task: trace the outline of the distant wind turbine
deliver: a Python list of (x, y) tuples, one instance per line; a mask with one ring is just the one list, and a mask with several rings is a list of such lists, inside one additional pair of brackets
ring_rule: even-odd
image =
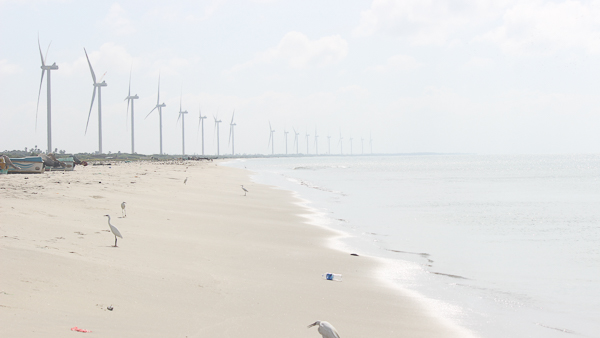
[(318, 154), (318, 139), (319, 135), (317, 133), (317, 128), (315, 128), (315, 136), (314, 134), (315, 142), (314, 140), (315, 144), (315, 152), (317, 156)]
[[(41, 61), (42, 65), (41, 66), (42, 71), (40, 85), (38, 95), (37, 107), (36, 112), (36, 129), (37, 127), (37, 116), (39, 108), (39, 103), (41, 92), (42, 85), (45, 72), (48, 71), (47, 82), (47, 138), (48, 148), (47, 152), (50, 153), (52, 152), (51, 122), (51, 70), (57, 70), (58, 66), (54, 63), (48, 67), (45, 63), (46, 59), (42, 54), (41, 48), (38, 35), (38, 45), (40, 53)], [(50, 45), (49, 44), (46, 55), (46, 58)]]
[(221, 155), (220, 154), (219, 141), (219, 123), (223, 122), (217, 118), (217, 117), (213, 115), (213, 116), (215, 123), (215, 127), (217, 134), (216, 132), (217, 140), (217, 156)]
[(308, 132), (305, 133), (306, 137), (306, 141), (307, 151), (306, 153), (308, 156), (309, 152), (309, 138), (310, 134), (308, 134)]
[(182, 126), (182, 156), (185, 156), (185, 122), (184, 117), (185, 119), (185, 114), (188, 114), (188, 111), (183, 111), (182, 108), (182, 94), (181, 92), (180, 101), (180, 109), (178, 118), (177, 122), (179, 122), (180, 117), (181, 118)]
[(202, 155), (204, 155), (204, 119), (208, 118), (206, 116), (202, 116), (201, 111), (200, 109), (199, 111), (199, 120), (198, 128), (199, 130), (201, 124), (202, 126)]
[(288, 138), (287, 136), (289, 132), (288, 131), (284, 129), (285, 141), (286, 156), (288, 153)]
[(87, 52), (84, 47), (84, 50), (92, 76), (94, 89), (92, 98), (90, 108), (86, 125), (86, 129), (85, 133), (87, 134), (87, 130), (96, 93), (96, 88), (98, 91), (98, 113), (99, 143), (99, 153), (102, 153), (102, 127), (101, 104), (101, 88), (108, 86), (104, 80), (100, 83), (96, 82), (96, 77), (89, 59)]
[(349, 138), (350, 144), (350, 155), (354, 154), (353, 153), (353, 138), (351, 137)]
[(361, 154), (364, 154), (364, 138), (361, 137)]
[(272, 155), (274, 155), (274, 139), (273, 135), (275, 131), (275, 130), (272, 129), (270, 122), (269, 123), (270, 132), (269, 143), (267, 144), (271, 144), (272, 150)]
[(330, 146), (331, 136), (329, 135), (327, 136), (328, 140), (328, 154), (331, 154), (330, 150)]
[(296, 128), (293, 128), (295, 137), (294, 140), (294, 144), (295, 142), (297, 154), (299, 154), (299, 152), (298, 148), (299, 142), (298, 138), (299, 134), (295, 129)]
[[(129, 106), (131, 102), (131, 153), (133, 154), (135, 153), (134, 146), (134, 100), (139, 98), (137, 94), (133, 96), (131, 94), (131, 69), (130, 72), (129, 87), (128, 96), (124, 99), (128, 101), (127, 110), (127, 114), (129, 114)], [(127, 120), (127, 115), (126, 117), (126, 122)]]
[(234, 127), (237, 125), (233, 122), (234, 120), (235, 111), (234, 109), (232, 116), (232, 118), (230, 124), (230, 128), (229, 141), (231, 142), (232, 148), (232, 155), (236, 154), (235, 153), (234, 148)]
[(163, 148), (162, 127), (162, 108), (166, 107), (166, 103), (160, 103), (160, 75), (159, 73), (158, 86), (157, 103), (155, 107), (150, 111), (146, 118), (156, 109), (158, 109), (159, 117), (159, 128), (160, 148), (160, 155), (164, 154), (163, 153)]

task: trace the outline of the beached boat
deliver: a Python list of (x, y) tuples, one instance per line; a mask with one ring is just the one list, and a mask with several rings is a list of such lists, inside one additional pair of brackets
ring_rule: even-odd
[(21, 169), (17, 169), (10, 167), (8, 169), (8, 173), (40, 173), (44, 172), (44, 163), (42, 157), (38, 156), (30, 156), (32, 157), (16, 158), (12, 158), (10, 159), (14, 165)]
[(73, 157), (67, 157), (63, 158), (58, 158), (57, 161), (58, 161), (65, 165), (65, 167), (59, 166), (52, 167), (47, 165), (46, 164), (45, 170), (48, 171), (73, 171), (74, 169), (74, 161)]

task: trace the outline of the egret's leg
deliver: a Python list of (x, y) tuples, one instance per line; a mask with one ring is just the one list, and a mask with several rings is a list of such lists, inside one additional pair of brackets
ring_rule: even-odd
[(117, 247), (117, 236), (115, 236), (115, 245), (113, 246)]

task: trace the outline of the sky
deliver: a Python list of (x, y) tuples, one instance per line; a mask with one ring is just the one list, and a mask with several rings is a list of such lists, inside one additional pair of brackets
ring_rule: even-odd
[[(280, 154), (287, 153), (295, 153), (294, 128), (298, 133), (299, 153), (308, 153), (371, 153), (384, 153), (436, 152), (441, 153), (517, 154), (600, 153), (600, 1), (566, 0), (455, 0), (285, 1), (271, 0), (239, 1), (142, 1), (0, 0), (0, 151), (35, 147), (47, 149), (46, 77), (37, 104), (42, 70), (38, 39), (48, 65), (56, 63), (60, 69), (51, 71), (52, 105), (52, 147), (71, 153), (98, 151), (98, 95), (89, 114), (94, 87), (84, 48), (96, 75), (108, 84), (102, 88), (102, 152), (131, 152), (131, 117), (126, 100), (131, 73), (131, 94), (140, 96), (134, 103), (135, 152), (146, 154), (159, 153), (159, 117), (155, 109), (160, 75), (160, 102), (167, 104), (163, 111), (163, 152), (169, 154), (182, 154), (182, 127), (179, 110), (185, 110), (185, 154), (202, 154), (202, 131), (199, 116), (204, 114), (204, 152), (208, 154), (231, 154), (233, 142), (236, 154), (271, 154), (269, 123), (274, 130), (274, 152)], [(234, 143), (230, 138), (230, 123), (234, 112)], [(218, 143), (214, 117), (220, 119)]]

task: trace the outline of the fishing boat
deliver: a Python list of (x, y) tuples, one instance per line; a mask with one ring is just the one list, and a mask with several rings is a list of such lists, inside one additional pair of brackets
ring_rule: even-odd
[(48, 171), (73, 171), (74, 169), (74, 161), (73, 157), (67, 157), (63, 158), (58, 158), (57, 161), (61, 163), (60, 165), (52, 166), (50, 166), (46, 165), (45, 170)]
[(43, 160), (41, 156), (29, 156), (31, 157), (17, 158), (12, 158), (10, 159), (14, 165), (21, 169), (17, 169), (10, 167), (8, 169), (8, 174), (15, 173), (40, 173), (44, 172), (44, 164)]

